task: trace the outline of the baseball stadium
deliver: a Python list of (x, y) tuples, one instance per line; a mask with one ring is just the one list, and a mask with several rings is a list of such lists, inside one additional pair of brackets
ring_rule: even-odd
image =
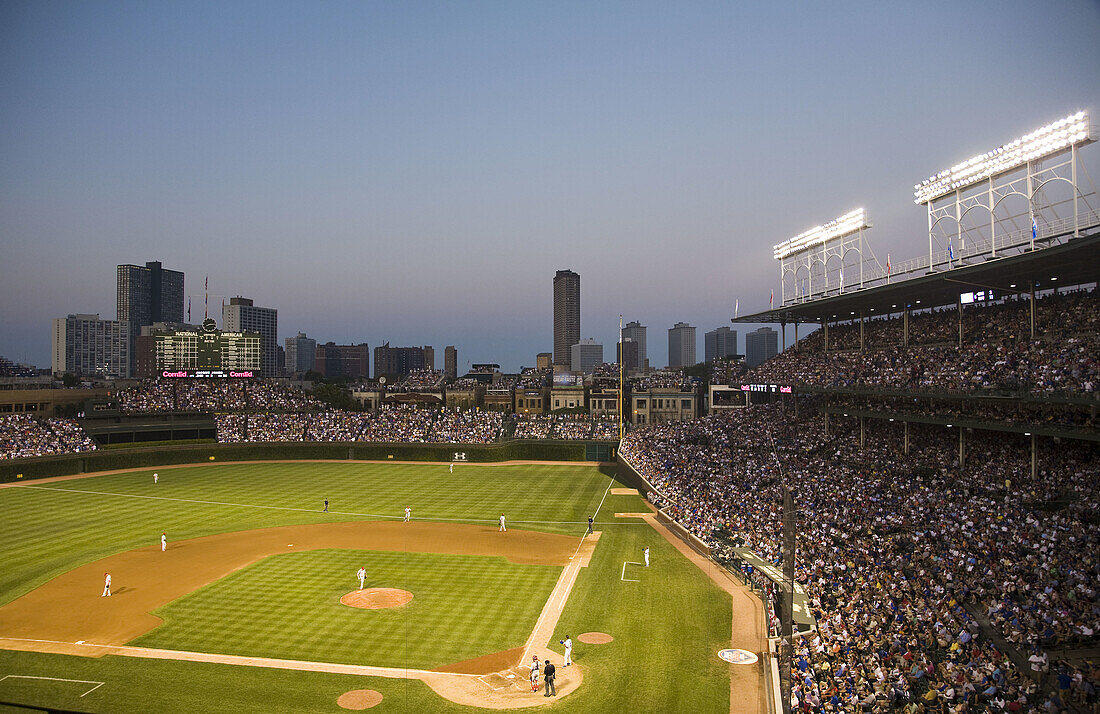
[(365, 387), (366, 408), (338, 408), (287, 380), (194, 376), (180, 368), (91, 395), (74, 418), (0, 414), (0, 711), (335, 712), (350, 710), (451, 712), (498, 709), (592, 712), (1096, 712), (1100, 670), (1100, 435), (1096, 421), (1100, 380), (1100, 213), (1077, 161), (1094, 133), (1082, 111), (916, 185), (916, 201), (928, 209), (928, 255), (896, 263), (876, 259), (862, 208), (778, 244), (779, 304), (732, 320), (792, 328), (796, 344), (757, 366), (715, 362), (704, 380), (672, 369), (625, 377), (621, 363), (598, 370), (594, 382), (560, 387), (603, 403), (603, 411), (520, 410), (517, 399), (535, 393), (545, 405), (558, 388), (551, 370), (529, 370), (495, 392), (510, 389), (510, 409), (492, 408), (486, 390), (468, 386), (476, 405), (454, 406), (432, 370), (409, 373), (405, 383)]

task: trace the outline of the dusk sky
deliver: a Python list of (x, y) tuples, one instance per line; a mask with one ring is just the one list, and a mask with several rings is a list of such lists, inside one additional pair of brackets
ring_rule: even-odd
[[(914, 182), (1082, 108), (1100, 125), (1100, 2), (743, 3), (739, 2), (324, 2), (0, 2), (0, 355), (46, 368), (50, 363), (50, 319), (80, 312), (115, 318), (115, 265), (155, 260), (185, 273), (194, 322), (202, 318), (203, 278), (209, 275), (211, 312), (220, 318), (221, 299), (240, 294), (279, 311), (279, 341), (301, 330), (321, 341), (434, 345), (440, 366), (443, 345), (457, 345), (460, 365), (491, 360), (512, 371), (552, 348), (552, 278), (559, 268), (582, 275), (582, 335), (605, 343), (605, 359), (614, 361), (619, 314), (647, 325), (650, 360), (659, 367), (667, 361), (666, 330), (679, 320), (697, 326), (701, 361), (703, 333), (728, 323), (738, 298), (742, 314), (763, 310), (779, 280), (771, 246), (859, 206), (870, 212), (873, 250), (897, 261), (927, 252), (925, 208), (913, 204)], [(1100, 183), (1100, 143), (1082, 151), (1091, 179)]]

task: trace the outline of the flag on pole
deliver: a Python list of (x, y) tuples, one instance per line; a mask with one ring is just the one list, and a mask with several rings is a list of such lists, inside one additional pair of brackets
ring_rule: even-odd
[(191, 298), (189, 295), (188, 299), (187, 316), (187, 322), (190, 323), (191, 319)]
[(735, 299), (735, 318), (739, 317), (738, 316), (739, 310), (739, 299)]
[(890, 254), (888, 253), (887, 261), (886, 266), (887, 274), (889, 275), (892, 271)]
[(770, 309), (774, 309), (774, 289), (770, 289)]
[(1032, 240), (1034, 241), (1037, 237), (1037, 222), (1035, 217), (1033, 214), (1032, 219)]
[(954, 260), (955, 256), (952, 243), (949, 238), (948, 250), (949, 256), (949, 260), (952, 261)]

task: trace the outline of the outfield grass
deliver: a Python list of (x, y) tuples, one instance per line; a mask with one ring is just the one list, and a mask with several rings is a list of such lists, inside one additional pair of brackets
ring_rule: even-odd
[[(64, 571), (111, 554), (158, 543), (160, 532), (167, 532), (171, 540), (275, 526), (402, 516), (405, 505), (412, 507), (414, 518), (494, 523), (503, 511), (512, 527), (563, 533), (583, 533), (587, 515), (595, 511), (611, 479), (593, 466), (562, 465), (487, 466), (459, 465), (451, 475), (446, 465), (342, 463), (237, 463), (161, 470), (159, 484), (152, 484), (153, 469), (0, 489), (0, 604), (8, 602)], [(330, 501), (330, 514), (320, 513), (325, 497)]]
[[(516, 565), (501, 557), (338, 550), (323, 550), (272, 556), (155, 611), (166, 623), (130, 644), (147, 647), (354, 664), (428, 669), (524, 645), (563, 568), (557, 566)], [(366, 587), (397, 587), (415, 594), (406, 606), (382, 610), (361, 610), (340, 604), (340, 597), (359, 586), (351, 575), (362, 565), (367, 571)]]
[[(339, 520), (366, 520), (371, 513), (399, 517), (405, 505), (412, 505), (414, 518), (494, 522), (503, 509), (512, 527), (580, 535), (609, 486), (609, 478), (590, 465), (459, 466), (452, 477), (445, 466), (341, 463), (259, 464), (251, 463), (160, 470), (161, 482), (154, 488), (150, 470), (0, 490), (0, 602), (6, 602), (61, 572), (109, 554), (155, 544), (163, 529), (175, 540), (244, 529)], [(716, 651), (729, 644), (731, 599), (642, 521), (614, 518), (614, 511), (644, 511), (640, 497), (608, 495), (595, 525), (603, 533), (590, 567), (581, 570), (555, 638), (574, 635), (574, 660), (586, 669), (583, 688), (551, 706), (554, 711), (728, 712), (729, 676)], [(375, 711), (469, 712), (440, 698), (421, 682), (110, 656), (98, 659), (0, 651), (0, 673), (106, 681), (105, 685), (80, 699), (70, 685), (31, 680), (0, 681), (0, 702), (7, 700), (94, 712), (139, 711), (177, 712), (228, 711), (340, 712), (335, 699), (348, 689), (375, 688), (387, 697)], [(291, 610), (354, 588), (349, 574), (365, 563), (372, 578), (387, 572), (455, 577), (430, 566), (430, 558), (462, 560), (476, 556), (424, 556), (425, 563), (403, 568), (395, 561), (413, 554), (345, 551), (313, 551), (275, 556), (161, 609), (167, 624), (141, 640), (172, 637), (172, 646), (209, 651), (241, 636), (221, 631), (261, 625), (269, 633), (252, 654), (271, 656), (284, 639), (298, 647), (326, 647), (323, 659), (377, 663), (373, 656), (356, 659), (393, 631), (340, 637), (359, 615), (401, 616), (399, 611), (342, 613), (331, 623), (334, 629), (311, 641), (329, 615)], [(437, 641), (456, 650), (437, 659), (452, 661), (523, 643), (538, 617), (516, 611), (515, 621), (439, 623), (429, 618), (409, 618), (409, 626), (422, 626), (424, 651)], [(496, 597), (509, 581), (521, 591), (510, 595), (523, 610), (527, 598), (544, 601), (559, 568), (502, 564), (506, 572), (551, 572), (550, 582), (522, 583), (485, 572), (454, 588), (478, 588)], [(225, 611), (205, 617), (191, 606), (223, 588), (239, 590), (228, 601), (268, 592), (270, 616)], [(634, 584), (619, 580), (623, 560), (640, 561), (643, 546), (650, 545), (653, 567), (634, 571)], [(608, 645), (585, 645), (575, 638), (583, 631), (603, 631), (617, 638)], [(336, 569), (347, 583), (313, 582), (313, 571)], [(479, 649), (466, 656), (450, 639), (478, 640)], [(403, 641), (384, 645), (403, 659)], [(326, 496), (334, 513), (319, 513)], [(561, 663), (561, 647), (551, 658)]]

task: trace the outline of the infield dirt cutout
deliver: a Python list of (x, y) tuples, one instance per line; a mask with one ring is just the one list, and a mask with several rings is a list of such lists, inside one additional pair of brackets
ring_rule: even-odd
[(347, 691), (337, 699), (337, 704), (344, 709), (355, 710), (364, 710), (378, 705), (383, 700), (383, 695), (375, 690), (365, 689)]
[(350, 592), (341, 597), (340, 601), (343, 605), (351, 607), (370, 610), (391, 608), (405, 605), (413, 599), (413, 594), (405, 590), (394, 588), (369, 588)]

